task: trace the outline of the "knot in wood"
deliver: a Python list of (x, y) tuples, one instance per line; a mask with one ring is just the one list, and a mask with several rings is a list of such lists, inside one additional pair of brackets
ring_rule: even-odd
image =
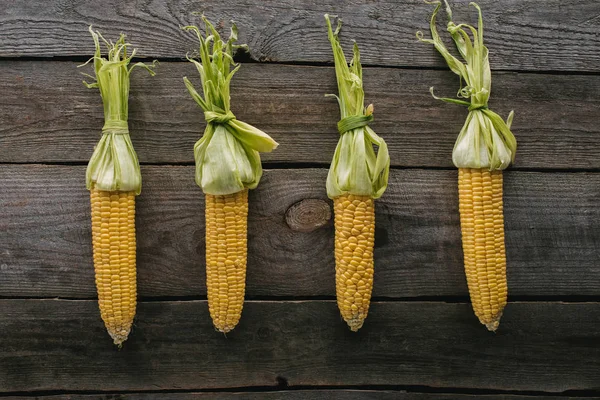
[(292, 230), (302, 232), (311, 232), (325, 225), (331, 218), (331, 210), (330, 205), (326, 201), (319, 199), (304, 199), (290, 206), (286, 212), (286, 221), (288, 225)]

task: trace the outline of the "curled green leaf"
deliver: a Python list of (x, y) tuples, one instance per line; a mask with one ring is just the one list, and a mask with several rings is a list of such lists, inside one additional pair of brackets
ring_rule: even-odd
[[(384, 140), (375, 133), (367, 124), (373, 120), (373, 105), (364, 108), (364, 94), (359, 50), (356, 42), (353, 47), (353, 59), (348, 65), (338, 38), (342, 21), (338, 19), (335, 32), (332, 27), (329, 15), (325, 14), (325, 18), (328, 30), (328, 37), (333, 49), (335, 67), (338, 90), (338, 95), (329, 95), (337, 98), (340, 107), (341, 119), (338, 124), (340, 136), (327, 177), (327, 193), (331, 199), (345, 194), (366, 195), (379, 199), (387, 188), (389, 173), (390, 161), (387, 146)], [(378, 146), (377, 153), (373, 147)]]
[[(136, 53), (135, 48), (128, 56), (128, 49), (131, 45), (125, 42), (125, 35), (121, 34), (118, 40), (114, 43), (105, 39), (99, 32), (95, 32), (90, 25), (89, 29), (95, 44), (95, 52), (93, 57), (81, 66), (86, 65), (93, 61), (95, 76), (83, 74), (94, 81), (83, 83), (89, 88), (99, 88), (102, 99), (104, 110), (105, 123), (102, 130), (103, 134), (90, 159), (86, 172), (86, 185), (88, 189), (96, 188), (105, 191), (134, 191), (138, 196), (141, 191), (141, 175), (138, 159), (131, 142), (128, 127), (128, 103), (130, 82), (129, 78), (132, 70), (137, 67), (145, 68), (151, 75), (155, 75), (154, 68), (156, 61), (150, 66), (140, 62), (130, 65), (132, 59)], [(107, 56), (102, 58), (100, 40), (107, 46)]]
[(430, 27), (432, 39), (425, 39), (422, 32), (417, 32), (417, 38), (421, 41), (433, 45), (443, 57), (451, 70), (461, 78), (461, 86), (457, 94), (460, 99), (446, 98), (440, 98), (434, 95), (431, 87), (431, 92), (434, 98), (450, 103), (469, 106), (469, 114), (458, 136), (453, 152), (453, 162), (457, 168), (486, 168), (492, 170), (501, 170), (506, 168), (514, 161), (517, 145), (516, 140), (510, 128), (514, 114), (512, 110), (506, 122), (497, 114), (488, 108), (488, 102), (491, 92), (491, 71), (488, 57), (489, 53), (483, 42), (483, 21), (481, 9), (476, 3), (469, 3), (478, 11), (478, 29), (468, 24), (455, 24), (452, 20), (452, 14), (449, 4), (444, 0), (446, 12), (449, 20), (447, 28), (464, 62), (450, 54), (440, 37), (436, 25), (436, 17), (443, 4), (439, 1), (426, 3), (436, 5), (430, 21)]
[(228, 40), (224, 42), (215, 28), (206, 18), (202, 16), (206, 29), (204, 36), (197, 26), (186, 26), (181, 29), (195, 33), (200, 43), (198, 60), (188, 56), (188, 60), (194, 64), (200, 76), (202, 88), (202, 96), (195, 88), (188, 78), (184, 77), (184, 82), (192, 97), (202, 109), (207, 123), (203, 136), (194, 146), (194, 152), (196, 164), (196, 182), (206, 194), (223, 195), (239, 192), (245, 188), (252, 189), (256, 188), (262, 175), (262, 168), (259, 152), (270, 152), (279, 145), (267, 134), (251, 125), (238, 120), (230, 109), (230, 83), (233, 76), (241, 66), (234, 63), (233, 54), (235, 49), (247, 47), (243, 45), (236, 45), (238, 31), (234, 23)]

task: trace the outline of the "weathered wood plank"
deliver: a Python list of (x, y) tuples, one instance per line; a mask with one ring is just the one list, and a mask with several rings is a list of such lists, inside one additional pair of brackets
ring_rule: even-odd
[[(403, 66), (443, 66), (442, 59), (430, 46), (416, 42), (415, 31), (428, 29), (428, 21), (432, 8), (418, 0), (334, 1), (303, 1), (300, 6), (295, 0), (235, 1), (210, 0), (199, 3), (188, 0), (162, 0), (124, 5), (116, 0), (109, 0), (99, 3), (68, 0), (50, 0), (42, 7), (32, 0), (20, 0), (0, 3), (0, 56), (80, 56), (93, 54), (93, 45), (86, 28), (91, 24), (111, 37), (124, 30), (143, 56), (183, 58), (185, 54), (197, 46), (193, 35), (181, 31), (180, 27), (200, 20), (190, 14), (200, 10), (223, 27), (231, 19), (237, 20), (240, 30), (240, 41), (250, 45), (252, 59), (263, 61), (294, 62), (323, 62), (332, 60), (331, 50), (327, 40), (323, 16), (326, 12), (342, 16), (346, 24), (342, 35), (344, 47), (349, 48), (352, 39), (356, 39), (361, 47), (364, 62), (368, 64)], [(492, 55), (492, 68), (501, 69), (598, 71), (600, 59), (600, 39), (598, 35), (600, 7), (596, 0), (548, 0), (542, 8), (536, 0), (481, 0), (481, 5), (485, 13), (486, 41)], [(456, 21), (476, 23), (474, 9), (467, 8), (468, 0), (453, 1)], [(440, 28), (446, 19), (441, 17)]]
[(153, 390), (272, 386), (285, 379), (289, 386), (318, 385), (421, 385), (437, 387), (464, 387), (503, 390), (527, 390), (557, 392), (569, 390), (600, 390), (600, 303), (513, 303), (508, 305), (498, 334), (487, 332), (473, 316), (469, 304), (382, 302), (373, 304), (368, 321), (358, 334), (351, 333), (340, 319), (335, 301), (269, 302), (247, 302), (239, 327), (226, 337), (214, 331), (205, 301), (140, 303), (135, 329), (121, 351), (114, 348), (99, 317), (95, 301), (31, 300), (0, 300), (0, 391), (71, 390)]
[(261, 392), (207, 392), (185, 393), (148, 393), (81, 395), (37, 396), (33, 397), (27, 396), (9, 396), (3, 400), (114, 400), (162, 400), (166, 398), (176, 400), (226, 400), (233, 399), (256, 400), (314, 400), (318, 399), (335, 400), (600, 400), (600, 397), (526, 396), (500, 394), (488, 395), (469, 395), (461, 394), (413, 393), (401, 391), (367, 390), (353, 390), (341, 389), (339, 390), (292, 390)]
[[(89, 90), (82, 85), (75, 62), (0, 62), (0, 84), (4, 90), (0, 102), (0, 162), (87, 162), (98, 140), (103, 122), (101, 101), (97, 90)], [(600, 128), (595, 117), (600, 114), (600, 76), (552, 75), (497, 73), (491, 106), (504, 117), (515, 107), (514, 131), (519, 142), (516, 166), (542, 168), (600, 168)], [(262, 157), (265, 162), (330, 163), (338, 137), (336, 126), (339, 115), (337, 103), (323, 94), (336, 91), (334, 72), (331, 67), (316, 67), (248, 64), (243, 66), (233, 82), (233, 110), (240, 119), (256, 125), (272, 135), (281, 144), (277, 150)], [(466, 107), (449, 105), (433, 99), (428, 88), (434, 85), (439, 95), (454, 96), (458, 87), (458, 81), (451, 72), (371, 68), (364, 71), (367, 101), (375, 104), (375, 120), (372, 127), (388, 141), (393, 166), (414, 166), (450, 167), (452, 147), (466, 117)], [(197, 73), (191, 63), (161, 63), (156, 77), (150, 77), (141, 71), (132, 76), (130, 119), (133, 141), (141, 161), (147, 163), (193, 162), (193, 146), (204, 128), (203, 116), (181, 82), (184, 75), (196, 78)]]
[[(91, 298), (95, 296), (90, 239), (89, 196), (84, 186), (84, 166), (0, 165), (0, 296), (26, 296)], [(580, 295), (597, 296), (600, 292), (600, 204), (600, 173), (542, 173), (509, 171), (505, 173), (505, 211), (509, 284), (511, 296), (561, 296)], [(392, 170), (388, 191), (377, 203), (375, 296), (398, 297), (431, 296), (467, 296), (463, 270), (457, 207), (456, 171), (438, 170)], [(299, 296), (334, 295), (333, 229), (331, 220), (315, 222), (310, 215), (290, 229), (285, 218), (287, 210), (304, 199), (318, 199), (330, 203), (325, 192), (326, 169), (267, 170), (258, 189), (251, 192), (250, 201), (247, 294), (251, 296)], [(144, 187), (137, 206), (139, 294), (144, 297), (205, 295), (203, 194), (195, 184), (193, 167), (146, 166), (142, 168)], [(302, 232), (302, 223), (324, 225), (309, 232)], [(320, 213), (320, 202), (314, 202)]]

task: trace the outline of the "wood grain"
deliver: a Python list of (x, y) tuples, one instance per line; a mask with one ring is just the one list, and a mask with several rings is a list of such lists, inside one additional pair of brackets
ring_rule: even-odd
[[(103, 122), (101, 101), (98, 91), (84, 88), (75, 62), (22, 62), (0, 62), (0, 84), (4, 90), (0, 102), (0, 162), (87, 162), (99, 138)], [(511, 108), (516, 111), (513, 128), (519, 144), (515, 166), (519, 168), (600, 168), (600, 130), (596, 116), (600, 114), (600, 75), (553, 75), (496, 73), (494, 79), (491, 107), (506, 118)], [(266, 163), (330, 163), (339, 136), (336, 129), (339, 113), (337, 103), (323, 94), (336, 92), (333, 68), (252, 64), (243, 66), (233, 80), (233, 112), (243, 121), (254, 124), (272, 135), (281, 144), (277, 150), (261, 156)], [(364, 71), (367, 102), (375, 104), (375, 120), (371, 125), (388, 143), (393, 166), (452, 167), (451, 156), (454, 143), (467, 115), (466, 108), (437, 101), (430, 96), (429, 87), (434, 85), (437, 95), (454, 96), (460, 83), (452, 73), (444, 71), (404, 70), (369, 68)], [(190, 63), (160, 63), (155, 78), (141, 71), (132, 74), (130, 110), (130, 125), (133, 142), (142, 163), (193, 163), (193, 145), (204, 129), (203, 115), (184, 87), (182, 77), (188, 75), (197, 83), (197, 73)]]
[(285, 213), (286, 222), (292, 230), (300, 232), (311, 232), (329, 223), (332, 217), (332, 211), (329, 202), (322, 199), (304, 199), (290, 206)]
[[(0, 296), (95, 298), (91, 252), (89, 196), (84, 186), (85, 167), (80, 166), (0, 165)], [(509, 288), (510, 296), (598, 296), (600, 292), (600, 205), (600, 173), (544, 173), (508, 171), (505, 175), (505, 210)], [(425, 296), (467, 296), (463, 267), (457, 204), (457, 174), (455, 170), (392, 170), (388, 190), (377, 204), (374, 296), (398, 298)], [(334, 296), (333, 222), (311, 232), (299, 232), (290, 228), (285, 219), (286, 210), (305, 199), (327, 200), (325, 188), (326, 169), (292, 169), (288, 170), (267, 170), (257, 190), (251, 191), (250, 200), (247, 296)], [(143, 189), (137, 203), (138, 257), (139, 292), (142, 297), (205, 296), (203, 194), (195, 184), (193, 166), (147, 166), (142, 168)]]
[(107, 394), (87, 395), (69, 394), (57, 396), (14, 396), (4, 397), (3, 400), (140, 400), (162, 400), (166, 399), (181, 400), (228, 400), (232, 399), (257, 400), (377, 400), (600, 400), (600, 397), (546, 396), (525, 396), (501, 394), (482, 395), (425, 393), (410, 393), (403, 391), (365, 390), (357, 390), (338, 389), (334, 390), (290, 390), (259, 392), (255, 391), (249, 392), (206, 392), (184, 393), (153, 393)]
[[(0, 3), (0, 56), (91, 56), (94, 45), (86, 29), (92, 24), (110, 38), (125, 30), (141, 56), (183, 58), (187, 52), (196, 49), (197, 41), (191, 34), (182, 32), (181, 26), (199, 22), (199, 18), (190, 14), (195, 11), (203, 12), (225, 31), (231, 19), (237, 21), (240, 31), (240, 42), (249, 43), (251, 60), (285, 62), (328, 62), (333, 60), (323, 18), (324, 13), (339, 14), (346, 23), (342, 33), (342, 44), (349, 50), (352, 39), (356, 39), (361, 47), (363, 62), (367, 64), (398, 66), (445, 66), (433, 46), (420, 43), (414, 38), (417, 30), (427, 31), (429, 18), (433, 8), (419, 0), (376, 0), (367, 2), (356, 0), (342, 2), (331, 0), (297, 2), (293, 0), (248, 0), (236, 1), (208, 0), (201, 3), (191, 0), (164, 0), (123, 3), (116, 0), (97, 2), (84, 2), (73, 0), (48, 0), (43, 8), (32, 0), (19, 0)], [(536, 0), (482, 0), (486, 33), (486, 44), (490, 47), (492, 67), (496, 69), (525, 70), (597, 71), (600, 64), (600, 38), (597, 34), (600, 24), (600, 6), (596, 0), (545, 0), (543, 8)], [(466, 0), (452, 1), (456, 22), (476, 23), (476, 15)], [(440, 29), (445, 25), (445, 17), (440, 16)]]
[(121, 351), (117, 350), (104, 330), (95, 301), (35, 300), (0, 300), (0, 391), (91, 390), (101, 387), (106, 391), (159, 390), (270, 386), (286, 381), (289, 386), (400, 385), (421, 385), (441, 388), (461, 387), (561, 392), (568, 390), (598, 390), (600, 365), (600, 305), (591, 303), (509, 303), (497, 334), (488, 333), (474, 317), (469, 304), (452, 304), (437, 302), (375, 302), (363, 329), (355, 335), (341, 322), (335, 301), (247, 302), (240, 325), (226, 337), (214, 331), (205, 301), (140, 303), (134, 330)]

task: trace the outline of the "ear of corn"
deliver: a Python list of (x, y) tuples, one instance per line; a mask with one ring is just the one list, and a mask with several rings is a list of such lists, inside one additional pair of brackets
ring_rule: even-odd
[(361, 328), (368, 313), (373, 284), (374, 268), (373, 254), (375, 221), (374, 202), (373, 197), (348, 194), (336, 197), (334, 201), (335, 217), (335, 249), (336, 271), (336, 291), (338, 306), (342, 316), (352, 331), (356, 331)]
[[(496, 330), (507, 300), (507, 286), (502, 193), (502, 171), (514, 161), (517, 143), (510, 129), (513, 115), (512, 110), (506, 122), (487, 107), (491, 89), (491, 73), (487, 49), (483, 43), (483, 24), (481, 10), (477, 4), (471, 3), (478, 11), (478, 29), (466, 24), (456, 25), (452, 20), (452, 11), (445, 1), (449, 21), (448, 29), (465, 63), (450, 54), (439, 36), (436, 26), (436, 16), (442, 5), (439, 1), (436, 5), (430, 24), (432, 39), (424, 39), (421, 32), (416, 33), (419, 40), (434, 45), (446, 61), (451, 70), (466, 83), (459, 91), (457, 96), (466, 99), (439, 98), (444, 101), (469, 107), (469, 113), (458, 137), (453, 152), (453, 162), (459, 170), (459, 207), (465, 270), (470, 295), (474, 311), (482, 324), (492, 331)], [(472, 32), (472, 38), (466, 32)]]
[(215, 327), (218, 331), (226, 333), (232, 330), (238, 323), (241, 316), (244, 301), (247, 254), (247, 225), (248, 203), (248, 189), (236, 193), (225, 195), (205, 194), (206, 240), (206, 274), (209, 311)]
[(136, 309), (136, 247), (135, 224), (135, 192), (102, 191), (94, 188), (90, 191), (91, 197), (93, 250), (96, 284), (98, 291), (98, 298), (101, 316), (110, 335), (117, 346), (126, 340), (131, 328)]
[(200, 43), (199, 60), (188, 58), (196, 67), (201, 78), (203, 96), (199, 94), (187, 77), (183, 79), (192, 97), (203, 110), (207, 124), (204, 134), (194, 147), (196, 166), (196, 182), (205, 194), (207, 291), (210, 315), (217, 330), (224, 333), (231, 331), (239, 321), (244, 301), (247, 252), (248, 189), (256, 188), (263, 173), (259, 152), (270, 152), (279, 145), (265, 133), (254, 127), (237, 119), (230, 109), (230, 81), (239, 67), (233, 64), (233, 49), (246, 47), (233, 44), (237, 41), (237, 27), (233, 24), (229, 39), (224, 43), (219, 34), (210, 22), (203, 16), (207, 34), (203, 36), (198, 27), (190, 26), (182, 28), (196, 33)]
[[(86, 185), (90, 192), (92, 223), (93, 256), (100, 313), (108, 332), (115, 344), (120, 346), (127, 338), (131, 329), (136, 309), (136, 248), (135, 225), (135, 196), (141, 192), (141, 174), (138, 160), (130, 139), (127, 122), (128, 112), (129, 74), (134, 67), (141, 66), (145, 68), (154, 76), (154, 72), (149, 67), (141, 63), (129, 66), (135, 50), (128, 57), (127, 52), (128, 45), (123, 34), (116, 43), (106, 41), (99, 33), (90, 28), (96, 47), (95, 55), (88, 62), (93, 60), (95, 76), (85, 75), (96, 81), (92, 83), (85, 83), (89, 88), (99, 88), (103, 100), (105, 120), (102, 137), (91, 158), (86, 171)], [(108, 58), (101, 57), (100, 38), (108, 47)]]
[[(338, 123), (338, 130), (341, 136), (335, 151), (327, 179), (327, 195), (334, 200), (335, 230), (336, 290), (338, 307), (342, 316), (352, 331), (356, 331), (361, 328), (368, 313), (373, 284), (374, 266), (373, 256), (375, 223), (374, 199), (379, 198), (387, 188), (390, 162), (386, 143), (367, 125), (373, 118), (373, 106), (364, 107), (364, 95), (359, 50), (355, 43), (352, 62), (348, 66), (338, 36), (342, 21), (338, 19), (337, 29), (333, 31), (329, 17), (325, 15), (328, 31), (328, 35), (333, 51), (339, 96), (335, 96), (340, 106), (341, 119)], [(376, 154), (374, 144), (379, 147)]]
[(502, 200), (502, 171), (490, 171), (486, 169), (459, 168), (459, 207), (465, 270), (474, 313), (489, 330), (494, 331), (498, 328), (500, 319), (507, 300), (506, 257), (505, 253), (503, 207)]

